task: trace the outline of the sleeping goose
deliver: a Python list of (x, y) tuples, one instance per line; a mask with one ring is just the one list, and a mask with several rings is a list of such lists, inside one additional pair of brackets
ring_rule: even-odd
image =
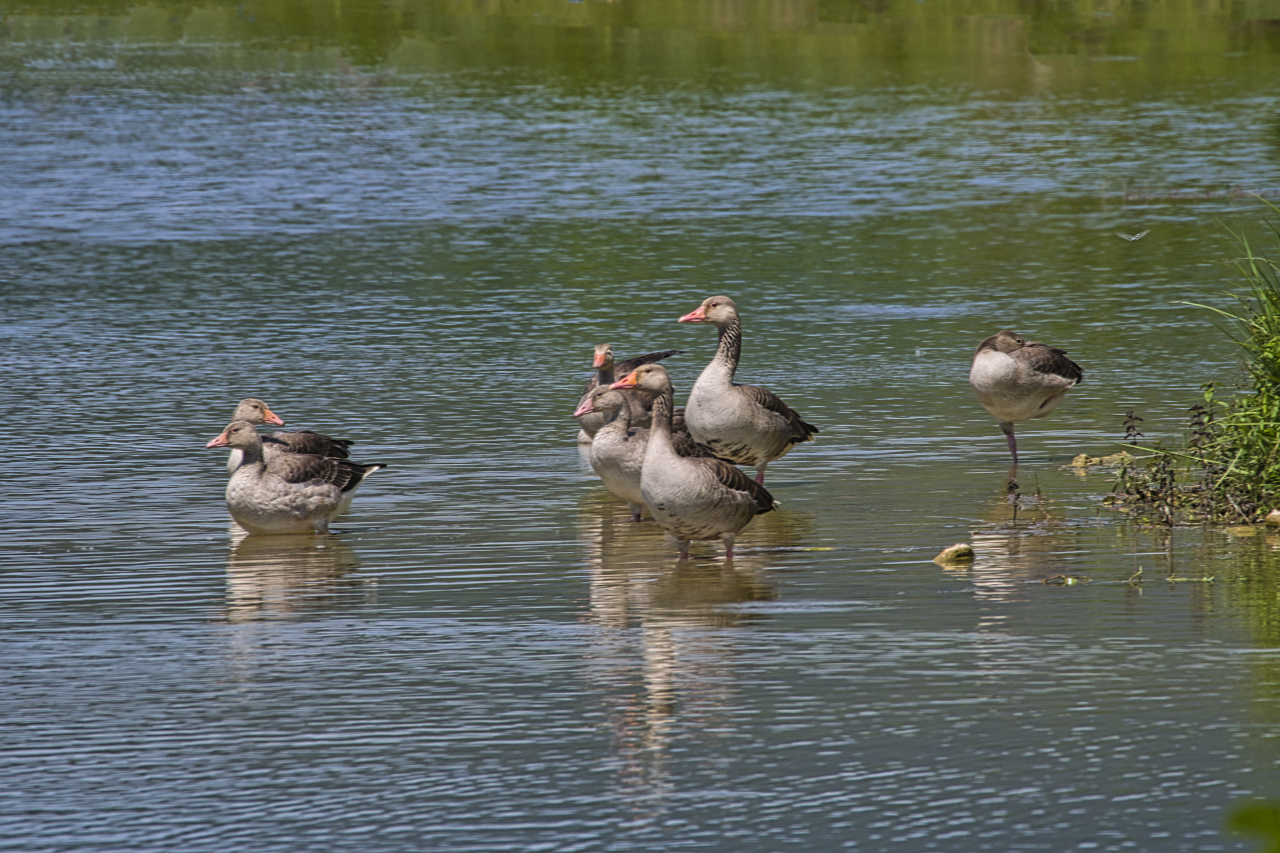
[(812, 440), (819, 429), (807, 423), (776, 394), (759, 386), (736, 384), (733, 380), (741, 354), (741, 321), (734, 302), (726, 296), (708, 297), (696, 310), (678, 318), (681, 323), (710, 323), (718, 328), (719, 340), (715, 356), (695, 382), (685, 408), (685, 420), (694, 439), (711, 447), (720, 458), (757, 468), (756, 483), (763, 484), (766, 464), (785, 455), (797, 443)]
[(232, 475), (226, 489), (226, 500), (229, 512), (237, 523), (251, 534), (328, 533), (328, 524), (348, 508), (358, 487), (368, 475), (387, 466), (380, 464), (363, 464), (341, 459), (308, 454), (282, 452), (268, 457), (264, 452), (264, 440), (251, 423), (236, 420), (207, 444), (208, 448), (230, 447), (242, 451), (242, 462)]
[(773, 510), (776, 504), (769, 492), (730, 463), (711, 457), (685, 457), (676, 453), (672, 433), (673, 390), (668, 373), (660, 364), (643, 365), (614, 384), (614, 388), (636, 388), (653, 395), (652, 418), (641, 474), (641, 495), (657, 522), (679, 541), (680, 560), (687, 560), (691, 540), (723, 539), (726, 549), (726, 560), (732, 561), (735, 535), (757, 515)]
[[(590, 465), (610, 492), (627, 502), (634, 522), (639, 522), (644, 501), (641, 491), (641, 472), (651, 429), (632, 426), (633, 406), (629, 396), (644, 392), (616, 390), (609, 385), (595, 387), (573, 414), (579, 419), (594, 413), (606, 418), (604, 423), (596, 433), (589, 450)], [(710, 448), (694, 442), (687, 431), (673, 429), (672, 440), (676, 453), (685, 457), (714, 456)]]
[[(615, 363), (611, 344), (599, 344), (595, 346), (593, 364), (596, 374), (588, 381), (579, 403), (580, 406), (586, 402), (592, 390), (597, 387), (613, 385), (616, 374), (625, 375), (643, 365), (659, 361), (682, 352), (678, 350), (653, 352)], [(633, 425), (647, 428), (650, 424), (649, 408), (652, 399), (647, 395), (628, 392), (623, 392), (632, 404)], [(596, 432), (605, 422), (605, 416), (589, 413), (578, 418), (581, 428), (579, 443), (590, 443)]]
[[(349, 456), (348, 449), (354, 442), (347, 440), (336, 439), (307, 430), (279, 431), (263, 436), (265, 455), (269, 458), (278, 453), (304, 453), (345, 459)], [(269, 408), (265, 402), (256, 398), (246, 398), (239, 403), (232, 417), (232, 421), (242, 421), (256, 425), (264, 423), (275, 426), (284, 426), (285, 422)], [(233, 473), (241, 463), (241, 450), (233, 448), (228, 457), (227, 470)]]
[(1015, 470), (1018, 462), (1014, 422), (1042, 417), (1050, 413), (1061, 401), (1067, 391), (1082, 381), (1083, 370), (1062, 351), (1039, 342), (1027, 342), (1021, 335), (1009, 330), (1002, 330), (981, 342), (975, 352), (969, 378), (970, 384), (981, 405), (997, 418), (1006, 437)]

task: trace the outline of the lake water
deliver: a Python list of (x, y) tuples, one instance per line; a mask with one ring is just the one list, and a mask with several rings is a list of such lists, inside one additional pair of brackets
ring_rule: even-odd
[[(1222, 825), (1237, 804), (1280, 794), (1280, 535), (1259, 529), (1148, 529), (1103, 508), (1111, 475), (1063, 470), (1074, 454), (1118, 451), (1126, 410), (1141, 415), (1147, 440), (1178, 441), (1202, 383), (1238, 381), (1234, 345), (1192, 301), (1226, 305), (1232, 228), (1266, 240), (1258, 193), (1280, 192), (1280, 62), (1264, 15), (1231, 18), (1205, 3), (1166, 9), (883, 4), (546, 3), (525, 6), (428, 4), (366, 7), (272, 3), (80, 12), (51, 4), (5, 15), (0, 46), (0, 349), (9, 440), (0, 517), (0, 849), (30, 851), (775, 851), (1254, 850)], [(718, 544), (699, 544), (686, 564), (653, 523), (632, 524), (584, 464), (571, 417), (599, 341), (625, 356), (667, 347), (679, 399), (714, 351), (714, 332), (675, 320), (720, 291), (737, 299), (746, 323), (741, 380), (772, 386), (822, 433), (768, 470), (781, 509), (746, 528), (729, 567)], [(355, 440), (355, 459), (383, 463), (330, 537), (233, 537), (223, 503), (225, 454), (202, 449), (244, 396), (262, 396), (289, 424)], [(1005, 440), (966, 386), (973, 346), (1006, 326), (1068, 350), (1086, 377), (1050, 419), (1020, 425), (1020, 497), (1005, 496)], [(943, 568), (931, 558), (959, 540), (978, 549), (972, 567)]]

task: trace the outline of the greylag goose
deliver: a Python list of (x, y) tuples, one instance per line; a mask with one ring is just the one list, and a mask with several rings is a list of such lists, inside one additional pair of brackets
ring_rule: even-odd
[[(347, 440), (336, 439), (307, 430), (279, 431), (263, 436), (265, 456), (270, 457), (278, 453), (303, 453), (344, 459), (349, 457), (348, 449), (354, 442)], [(269, 408), (265, 402), (256, 398), (246, 398), (239, 403), (232, 417), (232, 421), (243, 421), (254, 425), (265, 424), (284, 427), (285, 422)], [(228, 457), (227, 466), (228, 472), (233, 472), (241, 465), (242, 452), (234, 447)]]
[(998, 420), (1007, 440), (1015, 470), (1018, 461), (1014, 427), (1015, 422), (1042, 417), (1050, 413), (1062, 400), (1068, 390), (1082, 382), (1083, 370), (1062, 351), (1039, 342), (1027, 342), (1021, 335), (1009, 330), (1003, 330), (981, 341), (974, 354), (969, 381), (980, 404)]
[[(644, 501), (641, 490), (641, 471), (650, 433), (649, 429), (632, 426), (633, 405), (628, 396), (644, 392), (616, 390), (609, 385), (595, 387), (573, 414), (578, 419), (593, 413), (604, 416), (605, 422), (595, 434), (588, 455), (591, 466), (610, 492), (627, 502), (634, 522), (639, 522)], [(672, 439), (675, 452), (684, 457), (715, 457), (710, 448), (694, 442), (687, 431), (673, 428)]]
[(230, 423), (221, 434), (208, 442), (206, 448), (228, 447), (242, 451), (243, 460), (231, 476), (226, 489), (226, 502), (233, 519), (250, 534), (274, 534), (314, 532), (328, 534), (328, 524), (348, 508), (358, 487), (369, 474), (386, 467), (382, 464), (361, 464), (342, 459), (299, 453), (279, 453), (270, 457), (265, 455), (263, 438), (247, 420)]
[(787, 454), (795, 444), (813, 440), (818, 428), (806, 422), (777, 395), (763, 387), (735, 383), (733, 379), (740, 359), (742, 330), (740, 317), (733, 300), (724, 295), (707, 298), (697, 309), (679, 318), (681, 323), (711, 323), (719, 330), (717, 353), (695, 382), (685, 408), (685, 420), (694, 439), (711, 447), (720, 458), (757, 468), (756, 483), (763, 484), (766, 464)]
[(672, 432), (673, 391), (668, 372), (660, 364), (643, 365), (614, 384), (614, 388), (636, 388), (653, 395), (652, 418), (641, 474), (641, 495), (656, 521), (679, 542), (680, 560), (687, 560), (691, 540), (722, 539), (726, 548), (726, 560), (733, 560), (735, 535), (757, 515), (773, 510), (776, 504), (769, 492), (730, 463), (713, 457), (685, 457), (676, 452)]
[[(645, 364), (654, 363), (684, 351), (672, 350), (649, 353), (619, 362), (615, 362), (611, 344), (597, 344), (594, 351), (593, 368), (596, 372), (587, 383), (584, 393), (579, 402), (579, 407), (585, 404), (591, 392), (597, 387), (613, 385), (617, 374), (625, 375)], [(633, 425), (640, 427), (649, 427), (651, 398), (647, 395), (623, 391), (632, 406)], [(589, 413), (578, 418), (581, 429), (579, 443), (590, 443), (596, 432), (606, 421), (606, 417), (599, 413)]]

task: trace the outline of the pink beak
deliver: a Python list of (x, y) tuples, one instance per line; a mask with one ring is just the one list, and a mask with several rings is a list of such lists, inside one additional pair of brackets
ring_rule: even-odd
[(594, 411), (593, 401), (590, 397), (581, 403), (573, 413), (573, 417), (577, 418)]
[(704, 306), (699, 306), (697, 309), (679, 318), (678, 322), (706, 322), (706, 317)]
[(228, 445), (227, 434), (224, 432), (207, 443), (205, 448), (213, 448), (224, 447)]

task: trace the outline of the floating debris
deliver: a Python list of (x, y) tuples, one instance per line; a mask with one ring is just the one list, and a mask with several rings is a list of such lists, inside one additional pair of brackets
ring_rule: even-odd
[(1082, 576), (1068, 575), (1063, 575), (1059, 574), (1045, 578), (1043, 582), (1048, 585), (1060, 585), (1064, 586), (1088, 583), (1088, 578)]
[(973, 547), (966, 543), (957, 543), (945, 549), (934, 558), (934, 562), (942, 564), (953, 563), (972, 562), (975, 558), (975, 553)]
[(1083, 453), (1077, 455), (1063, 468), (1082, 469), (1101, 466), (1117, 466), (1134, 460), (1132, 455), (1125, 451), (1100, 457), (1091, 456)]

